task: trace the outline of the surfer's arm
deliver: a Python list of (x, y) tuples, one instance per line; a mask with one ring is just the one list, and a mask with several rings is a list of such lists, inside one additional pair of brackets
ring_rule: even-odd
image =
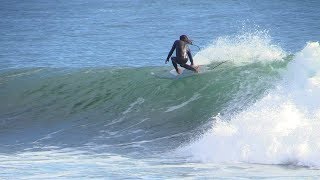
[(171, 57), (175, 49), (176, 45), (176, 41), (175, 41), (167, 57), (166, 62), (168, 62), (170, 57)]
[(190, 49), (187, 51), (187, 54), (191, 63), (192, 67), (194, 65), (193, 60), (193, 59)]

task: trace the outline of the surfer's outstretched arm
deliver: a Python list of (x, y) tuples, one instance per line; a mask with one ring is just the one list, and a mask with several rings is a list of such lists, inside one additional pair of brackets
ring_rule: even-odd
[(175, 41), (169, 53), (165, 62), (166, 64), (169, 60), (169, 59), (173, 53), (176, 47), (176, 41)]

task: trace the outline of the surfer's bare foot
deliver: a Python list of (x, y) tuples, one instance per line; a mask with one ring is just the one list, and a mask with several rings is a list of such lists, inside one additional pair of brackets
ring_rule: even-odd
[(177, 73), (180, 74), (181, 74), (181, 70), (182, 69), (178, 68)]
[(195, 65), (191, 66), (197, 71), (194, 72), (199, 73), (200, 66), (193, 66)]

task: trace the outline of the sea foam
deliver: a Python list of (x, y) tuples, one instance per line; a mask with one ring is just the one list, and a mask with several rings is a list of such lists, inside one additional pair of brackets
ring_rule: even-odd
[(212, 118), (214, 119), (211, 130), (207, 132), (200, 138), (188, 145), (179, 149), (177, 152), (190, 155), (191, 159), (196, 161), (213, 162), (240, 162), (270, 164), (286, 164), (311, 167), (320, 168), (320, 82), (320, 47), (318, 42), (309, 42), (302, 51), (296, 53), (294, 59), (288, 64), (287, 71), (283, 73), (282, 80), (275, 89), (270, 90), (268, 94), (249, 107), (228, 120), (218, 116)]
[(204, 65), (219, 61), (231, 61), (235, 63), (240, 63), (263, 62), (267, 62), (276, 60), (280, 60), (286, 56), (286, 52), (276, 45), (272, 43), (270, 36), (266, 32), (260, 31), (255, 32), (250, 32), (244, 33), (234, 36), (230, 36), (220, 37), (214, 41), (205, 48), (199, 51), (194, 57), (196, 64)]

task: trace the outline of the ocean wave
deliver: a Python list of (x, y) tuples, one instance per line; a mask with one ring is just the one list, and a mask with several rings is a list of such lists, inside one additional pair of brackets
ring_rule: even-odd
[[(220, 113), (225, 117), (230, 116), (248, 107), (259, 99), (280, 80), (281, 74), (290, 60), (290, 56), (277, 56), (275, 61), (266, 56), (267, 60), (263, 61), (263, 56), (259, 56), (259, 60), (246, 63), (227, 62), (217, 67), (220, 62), (214, 61), (203, 67), (207, 69), (204, 73), (190, 76), (187, 78), (169, 78), (171, 67), (119, 67), (83, 68), (33, 68), (11, 69), (0, 72), (0, 99), (0, 134), (0, 144), (6, 147), (21, 149), (54, 146), (65, 148), (72, 146), (91, 148), (106, 147), (108, 152), (129, 153), (164, 152), (187, 142), (200, 132), (207, 128), (207, 123), (211, 121), (211, 116)], [(211, 55), (215, 54), (216, 49), (207, 50)], [(250, 58), (258, 58), (258, 56), (251, 56)], [(195, 58), (196, 63), (201, 60)], [(219, 60), (219, 55), (214, 57)], [(241, 42), (238, 46), (242, 46)]]
[(273, 90), (271, 90), (263, 97), (255, 103), (232, 117), (228, 121), (223, 117), (216, 117), (211, 129), (198, 140), (178, 150), (179, 153), (183, 152), (189, 154), (193, 160), (207, 161), (212, 162), (243, 162), (265, 164), (287, 164), (320, 168), (319, 162), (317, 161), (320, 157), (320, 146), (319, 142), (320, 136), (319, 132), (320, 128), (320, 105), (319, 101), (320, 97), (319, 73), (320, 61), (320, 47), (318, 42), (309, 42), (301, 51), (296, 54), (292, 61), (288, 64), (287, 71), (282, 74), (282, 81), (279, 81)]

